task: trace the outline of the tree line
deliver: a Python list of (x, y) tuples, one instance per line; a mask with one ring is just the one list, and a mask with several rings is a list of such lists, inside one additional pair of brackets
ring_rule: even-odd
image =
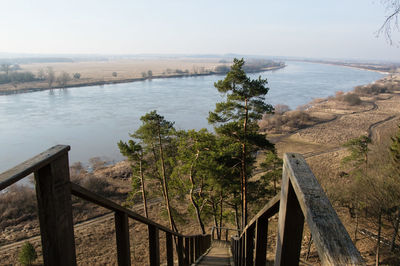
[(0, 64), (0, 72), (0, 84), (6, 84), (10, 83), (14, 84), (27, 82), (38, 81), (45, 81), (51, 89), (55, 81), (60, 87), (65, 87), (70, 80), (75, 79), (80, 79), (81, 75), (80, 73), (75, 73), (71, 76), (68, 72), (62, 71), (57, 77), (53, 69), (54, 68), (49, 67), (40, 69), (39, 70), (36, 75), (30, 71), (20, 71), (21, 69), (17, 63), (13, 65), (8, 63)]
[[(148, 198), (162, 196), (165, 208), (165, 215), (168, 219), (170, 228), (178, 232), (177, 220), (181, 217), (174, 203), (174, 199), (184, 203), (186, 199), (190, 199), (188, 206), (190, 212), (196, 218), (200, 232), (205, 233), (205, 224), (211, 222), (220, 227), (229, 220), (239, 228), (243, 228), (247, 223), (249, 211), (259, 209), (265, 201), (277, 193), (276, 183), (281, 175), (281, 162), (277, 156), (273, 145), (267, 140), (265, 135), (260, 134), (257, 122), (264, 113), (272, 112), (272, 106), (265, 103), (265, 97), (268, 92), (267, 80), (260, 77), (253, 80), (248, 77), (243, 68), (245, 63), (243, 59), (235, 59), (225, 78), (214, 84), (218, 91), (225, 96), (225, 101), (216, 104), (215, 110), (210, 112), (208, 118), (209, 123), (214, 126), (214, 132), (210, 132), (206, 129), (196, 130), (176, 130), (173, 122), (167, 120), (155, 110), (141, 117), (141, 125), (134, 133), (130, 134), (131, 139), (127, 142), (119, 141), (118, 146), (122, 154), (132, 163), (132, 190), (127, 201), (128, 205), (143, 201), (143, 211), (148, 218)], [(257, 180), (248, 181), (255, 166), (256, 154), (261, 151), (268, 151), (262, 166), (268, 173)], [(219, 238), (221, 232), (217, 231)]]

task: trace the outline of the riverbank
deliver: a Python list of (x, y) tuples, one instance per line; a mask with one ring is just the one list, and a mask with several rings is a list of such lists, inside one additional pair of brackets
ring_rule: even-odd
[[(0, 95), (6, 95), (24, 93), (56, 89), (63, 89), (77, 87), (99, 86), (112, 84), (129, 83), (150, 80), (172, 78), (180, 78), (195, 77), (215, 75), (223, 75), (226, 73), (219, 72), (215, 72), (211, 71), (207, 73), (187, 74), (182, 74), (162, 75), (158, 75), (150, 77), (135, 78), (127, 79), (120, 79), (105, 81), (92, 81), (81, 83), (67, 84), (63, 86), (42, 87), (38, 87), (18, 88), (6, 90), (0, 90)], [(267, 71), (274, 71), (286, 67), (286, 65), (279, 66), (273, 67), (263, 68), (257, 71), (251, 71), (248, 73), (257, 73)]]
[(355, 63), (335, 62), (329, 61), (309, 60), (291, 60), (293, 61), (310, 63), (323, 64), (346, 67), (351, 68), (362, 70), (375, 72), (380, 73), (386, 75), (400, 73), (400, 64), (395, 65), (393, 64), (369, 64)]
[[(51, 87), (46, 80), (21, 83), (0, 84), (0, 95), (6, 95), (56, 89), (61, 89), (77, 87), (99, 86), (113, 84), (137, 82), (157, 79), (176, 78), (180, 78), (226, 74), (225, 69), (230, 66), (224, 61), (215, 59), (197, 60), (186, 60), (173, 59), (169, 60), (125, 60), (105, 62), (56, 63), (43, 65), (39, 64), (21, 65), (22, 70), (34, 73), (38, 73), (45, 70), (49, 67), (54, 70), (55, 77), (64, 72), (67, 73), (72, 77), (75, 73), (79, 73), (80, 79), (72, 79), (62, 86), (53, 81)], [(281, 65), (268, 67), (256, 66), (254, 70), (247, 72), (252, 73), (279, 70), (287, 65)], [(250, 60), (249, 65), (253, 63)]]

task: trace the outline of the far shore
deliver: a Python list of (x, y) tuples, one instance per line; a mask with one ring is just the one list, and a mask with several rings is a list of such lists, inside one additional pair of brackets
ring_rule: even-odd
[[(79, 83), (70, 84), (66, 84), (65, 86), (39, 87), (17, 88), (4, 90), (0, 90), (0, 95), (9, 95), (14, 94), (34, 92), (48, 90), (59, 89), (63, 89), (77, 87), (100, 86), (105, 85), (136, 82), (150, 80), (158, 79), (175, 78), (179, 78), (194, 77), (216, 75), (223, 75), (226, 73), (216, 72), (211, 71), (207, 73), (186, 74), (188, 73), (165, 75), (155, 75), (151, 77), (145, 77), (117, 79), (113, 80), (101, 81), (96, 80)], [(277, 66), (264, 68), (254, 71), (248, 71), (248, 73), (258, 73), (266, 71), (272, 71), (284, 68), (286, 65), (281, 66)]]
[(362, 70), (375, 72), (380, 73), (386, 75), (399, 73), (399, 70), (396, 70), (398, 71), (394, 73), (386, 71), (375, 69), (374, 69), (366, 64), (350, 64), (342, 62), (337, 62), (323, 61), (301, 60), (291, 60), (293, 61), (304, 62), (308, 63), (323, 64), (337, 66), (352, 68)]

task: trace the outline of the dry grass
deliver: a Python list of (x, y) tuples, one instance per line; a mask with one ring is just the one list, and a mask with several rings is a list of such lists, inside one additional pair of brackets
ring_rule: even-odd
[[(76, 85), (97, 82), (113, 82), (122, 80), (142, 78), (142, 72), (153, 71), (153, 78), (162, 75), (168, 75), (167, 68), (171, 71), (170, 75), (175, 74), (176, 69), (184, 71), (187, 70), (191, 73), (200, 73), (206, 71), (211, 71), (221, 64), (218, 59), (184, 59), (176, 58), (174, 59), (148, 59), (144, 60), (138, 59), (114, 60), (106, 61), (76, 62), (50, 63), (37, 63), (20, 65), (23, 71), (30, 71), (36, 75), (40, 69), (45, 69), (50, 66), (55, 72), (56, 76), (63, 72), (68, 73), (71, 77), (75, 73), (80, 73), (82, 77), (78, 80), (71, 80), (67, 85)], [(9, 90), (33, 88), (48, 88), (48, 84), (44, 81), (15, 84), (4, 84), (0, 85), (0, 91), (5, 91)], [(114, 72), (118, 73), (116, 77), (111, 74)]]
[[(372, 153), (383, 148), (394, 134), (400, 121), (400, 95), (396, 92), (372, 95), (365, 95), (361, 96), (362, 104), (351, 106), (338, 99), (341, 95), (324, 100), (320, 100), (305, 111), (311, 116), (318, 112), (338, 117), (331, 121), (301, 129), (292, 134), (276, 136), (272, 138), (278, 141), (276, 145), (279, 154), (286, 152), (296, 152), (304, 155), (313, 172), (327, 193), (329, 198), (335, 203), (335, 199), (345, 190), (348, 183), (347, 178), (340, 175), (346, 169), (341, 163), (343, 157), (347, 155), (347, 151), (341, 145), (352, 138), (365, 134), (370, 135), (373, 141), (371, 148)], [(363, 236), (356, 244), (368, 265), (373, 265), (375, 258), (375, 249), (376, 241)], [(353, 239), (355, 227), (355, 219), (351, 218), (347, 209), (335, 206), (340, 218)], [(382, 257), (381, 262), (386, 265), (399, 265), (399, 256), (389, 252), (388, 246), (382, 246)], [(360, 221), (360, 228), (367, 228), (373, 231), (377, 226), (371, 223), (366, 218)], [(390, 239), (392, 228), (387, 224), (383, 230), (383, 235)], [(312, 259), (317, 258), (316, 249), (312, 247)], [(319, 262), (310, 260), (314, 264)]]

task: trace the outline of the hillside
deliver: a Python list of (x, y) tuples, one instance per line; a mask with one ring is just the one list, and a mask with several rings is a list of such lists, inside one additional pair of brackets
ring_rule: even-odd
[[(339, 93), (334, 97), (314, 100), (309, 106), (300, 110), (283, 112), (275, 117), (286, 116), (291, 119), (283, 118), (279, 120), (280, 126), (273, 129), (269, 128), (269, 123), (277, 123), (273, 116), (266, 117), (260, 123), (262, 130), (266, 131), (270, 140), (274, 142), (280, 156), (285, 152), (295, 152), (303, 154), (315, 174), (331, 199), (334, 199), (337, 189), (336, 184), (344, 180), (339, 178), (343, 170), (340, 162), (347, 152), (343, 145), (347, 140), (366, 134), (372, 138), (372, 150), (387, 145), (388, 141), (395, 132), (400, 121), (400, 90), (396, 88), (400, 83), (400, 76), (394, 76), (385, 78), (373, 84), (383, 88), (391, 87), (390, 90), (368, 93), (358, 91), (359, 102), (347, 101), (343, 93)], [(78, 263), (83, 265), (88, 263), (105, 264), (112, 264), (116, 262), (114, 217), (105, 210), (80, 201), (74, 200), (75, 233)], [(130, 167), (125, 161), (112, 166), (105, 166), (97, 161), (96, 170), (91, 174), (85, 173), (79, 165), (75, 165), (71, 168), (72, 180), (85, 186), (89, 186), (106, 195), (117, 202), (123, 202), (130, 189)], [(12, 221), (8, 225), (4, 223), (0, 241), (0, 264), (15, 263), (20, 246), (27, 240), (31, 241), (40, 253), (40, 242), (37, 218), (25, 214), (25, 218)], [(132, 222), (131, 226), (132, 260), (137, 263), (147, 263), (146, 255), (147, 251), (147, 229), (142, 225)], [(371, 238), (362, 236), (357, 245), (368, 264), (374, 264), (374, 253), (375, 241)], [(159, 200), (155, 199), (150, 202), (150, 218), (154, 219), (163, 224), (167, 225), (166, 220), (159, 216), (163, 207)], [(351, 236), (354, 232), (354, 218), (351, 218), (346, 209), (336, 206), (338, 213)], [(185, 233), (198, 233), (198, 227), (194, 220), (186, 219), (180, 223), (179, 228)], [(384, 245), (383, 250), (382, 261), (390, 265), (398, 265), (394, 255), (388, 252), (388, 247)], [(375, 225), (364, 219), (360, 219), (360, 229), (376, 234)], [(273, 218), (269, 243), (269, 255), (274, 250), (275, 226), (276, 218)], [(311, 254), (308, 263), (318, 263), (315, 247), (311, 246)], [(304, 236), (302, 256), (306, 254), (309, 237), (306, 229)], [(186, 205), (175, 201), (174, 205), (179, 207), (183, 213), (190, 217), (186, 210)], [(383, 231), (383, 236), (390, 240), (391, 230), (388, 224)], [(141, 203), (133, 208), (141, 214)], [(161, 252), (165, 252), (163, 240), (160, 241)], [(206, 228), (212, 225), (210, 220)], [(23, 189), (20, 193), (26, 193)]]

